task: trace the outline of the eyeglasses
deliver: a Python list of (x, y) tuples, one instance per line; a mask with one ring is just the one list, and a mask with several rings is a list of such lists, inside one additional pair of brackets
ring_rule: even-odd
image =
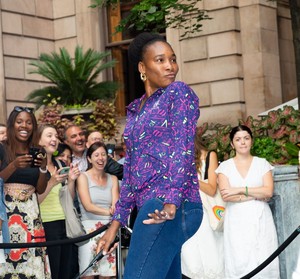
[(29, 113), (33, 113), (34, 109), (32, 108), (19, 106), (15, 106), (14, 109), (14, 111), (19, 112), (25, 111), (25, 112)]

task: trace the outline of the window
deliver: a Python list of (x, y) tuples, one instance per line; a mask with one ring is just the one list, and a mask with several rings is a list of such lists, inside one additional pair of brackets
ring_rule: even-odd
[(124, 0), (126, 1), (121, 1), (113, 7), (109, 7), (107, 12), (108, 28), (108, 43), (107, 47), (111, 50), (112, 55), (118, 62), (113, 71), (113, 76), (114, 80), (119, 81), (123, 85), (121, 89), (119, 89), (117, 98), (116, 102), (116, 106), (119, 113), (124, 116), (125, 114), (125, 107), (136, 98), (140, 97), (144, 92), (144, 87), (142, 82), (139, 77), (139, 73), (128, 62), (127, 54), (128, 46), (131, 40), (135, 37), (136, 33), (126, 31), (122, 33), (118, 33), (114, 34), (115, 26), (117, 26), (120, 20), (128, 15), (129, 11), (136, 4), (140, 1), (134, 1)]

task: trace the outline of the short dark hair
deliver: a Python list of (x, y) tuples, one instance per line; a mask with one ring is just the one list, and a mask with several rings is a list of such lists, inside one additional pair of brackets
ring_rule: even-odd
[(67, 130), (68, 130), (73, 127), (77, 127), (80, 128), (84, 133), (86, 137), (86, 132), (80, 125), (72, 124), (71, 124), (67, 126), (64, 128), (63, 135), (61, 136), (63, 136), (62, 140), (65, 141), (67, 138), (66, 134)]
[(66, 149), (70, 151), (72, 155), (72, 150), (70, 146), (64, 143), (59, 143), (58, 146), (57, 150), (57, 154), (55, 154), (55, 157), (60, 156)]
[(139, 62), (143, 60), (143, 56), (148, 46), (158, 41), (162, 41), (167, 43), (165, 39), (165, 38), (158, 34), (155, 34), (147, 32), (143, 32), (135, 37), (135, 38), (130, 44), (128, 50), (128, 56), (129, 60), (133, 65), (135, 70), (137, 70), (137, 66)]
[(106, 145), (102, 142), (96, 142), (92, 144), (88, 149), (86, 155), (89, 158), (91, 158), (92, 155), (95, 151), (96, 150), (101, 147), (103, 147), (105, 150), (107, 155), (108, 155), (108, 151)]
[(244, 131), (248, 132), (252, 139), (253, 139), (252, 131), (251, 130), (248, 126), (244, 125), (239, 125), (233, 128), (232, 129), (230, 133), (230, 139), (232, 142), (235, 135), (238, 131)]

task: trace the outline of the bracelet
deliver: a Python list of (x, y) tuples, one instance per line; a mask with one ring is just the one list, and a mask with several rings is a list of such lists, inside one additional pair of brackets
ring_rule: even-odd
[(248, 186), (244, 187), (246, 188), (245, 196), (248, 197)]
[(42, 169), (40, 166), (39, 169), (40, 173), (44, 173), (43, 174), (47, 173), (48, 169), (46, 165), (45, 169)]

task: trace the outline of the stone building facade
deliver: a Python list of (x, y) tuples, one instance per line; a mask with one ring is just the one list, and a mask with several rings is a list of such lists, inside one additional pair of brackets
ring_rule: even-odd
[[(297, 97), (294, 55), (289, 7), (287, 0), (278, 1), (258, 0), (199, 0), (199, 5), (208, 11), (212, 19), (203, 21), (203, 31), (187, 39), (181, 40), (179, 31), (171, 28), (166, 31), (167, 40), (171, 43), (177, 55), (180, 68), (178, 79), (186, 82), (193, 88), (200, 98), (201, 110), (200, 124), (204, 122), (236, 123), (237, 119), (244, 118), (249, 115), (256, 116), (261, 112)], [(5, 122), (8, 114), (15, 105), (28, 105), (24, 98), (34, 89), (47, 85), (47, 81), (36, 75), (28, 74), (30, 60), (35, 59), (42, 53), (49, 53), (63, 47), (73, 54), (76, 44), (100, 51), (109, 49), (109, 44), (107, 38), (107, 20), (105, 11), (89, 8), (90, 1), (82, 0), (0, 0), (0, 105), (2, 109), (0, 113), (0, 122)], [(111, 73), (107, 73), (102, 79), (107, 79), (111, 77)]]

